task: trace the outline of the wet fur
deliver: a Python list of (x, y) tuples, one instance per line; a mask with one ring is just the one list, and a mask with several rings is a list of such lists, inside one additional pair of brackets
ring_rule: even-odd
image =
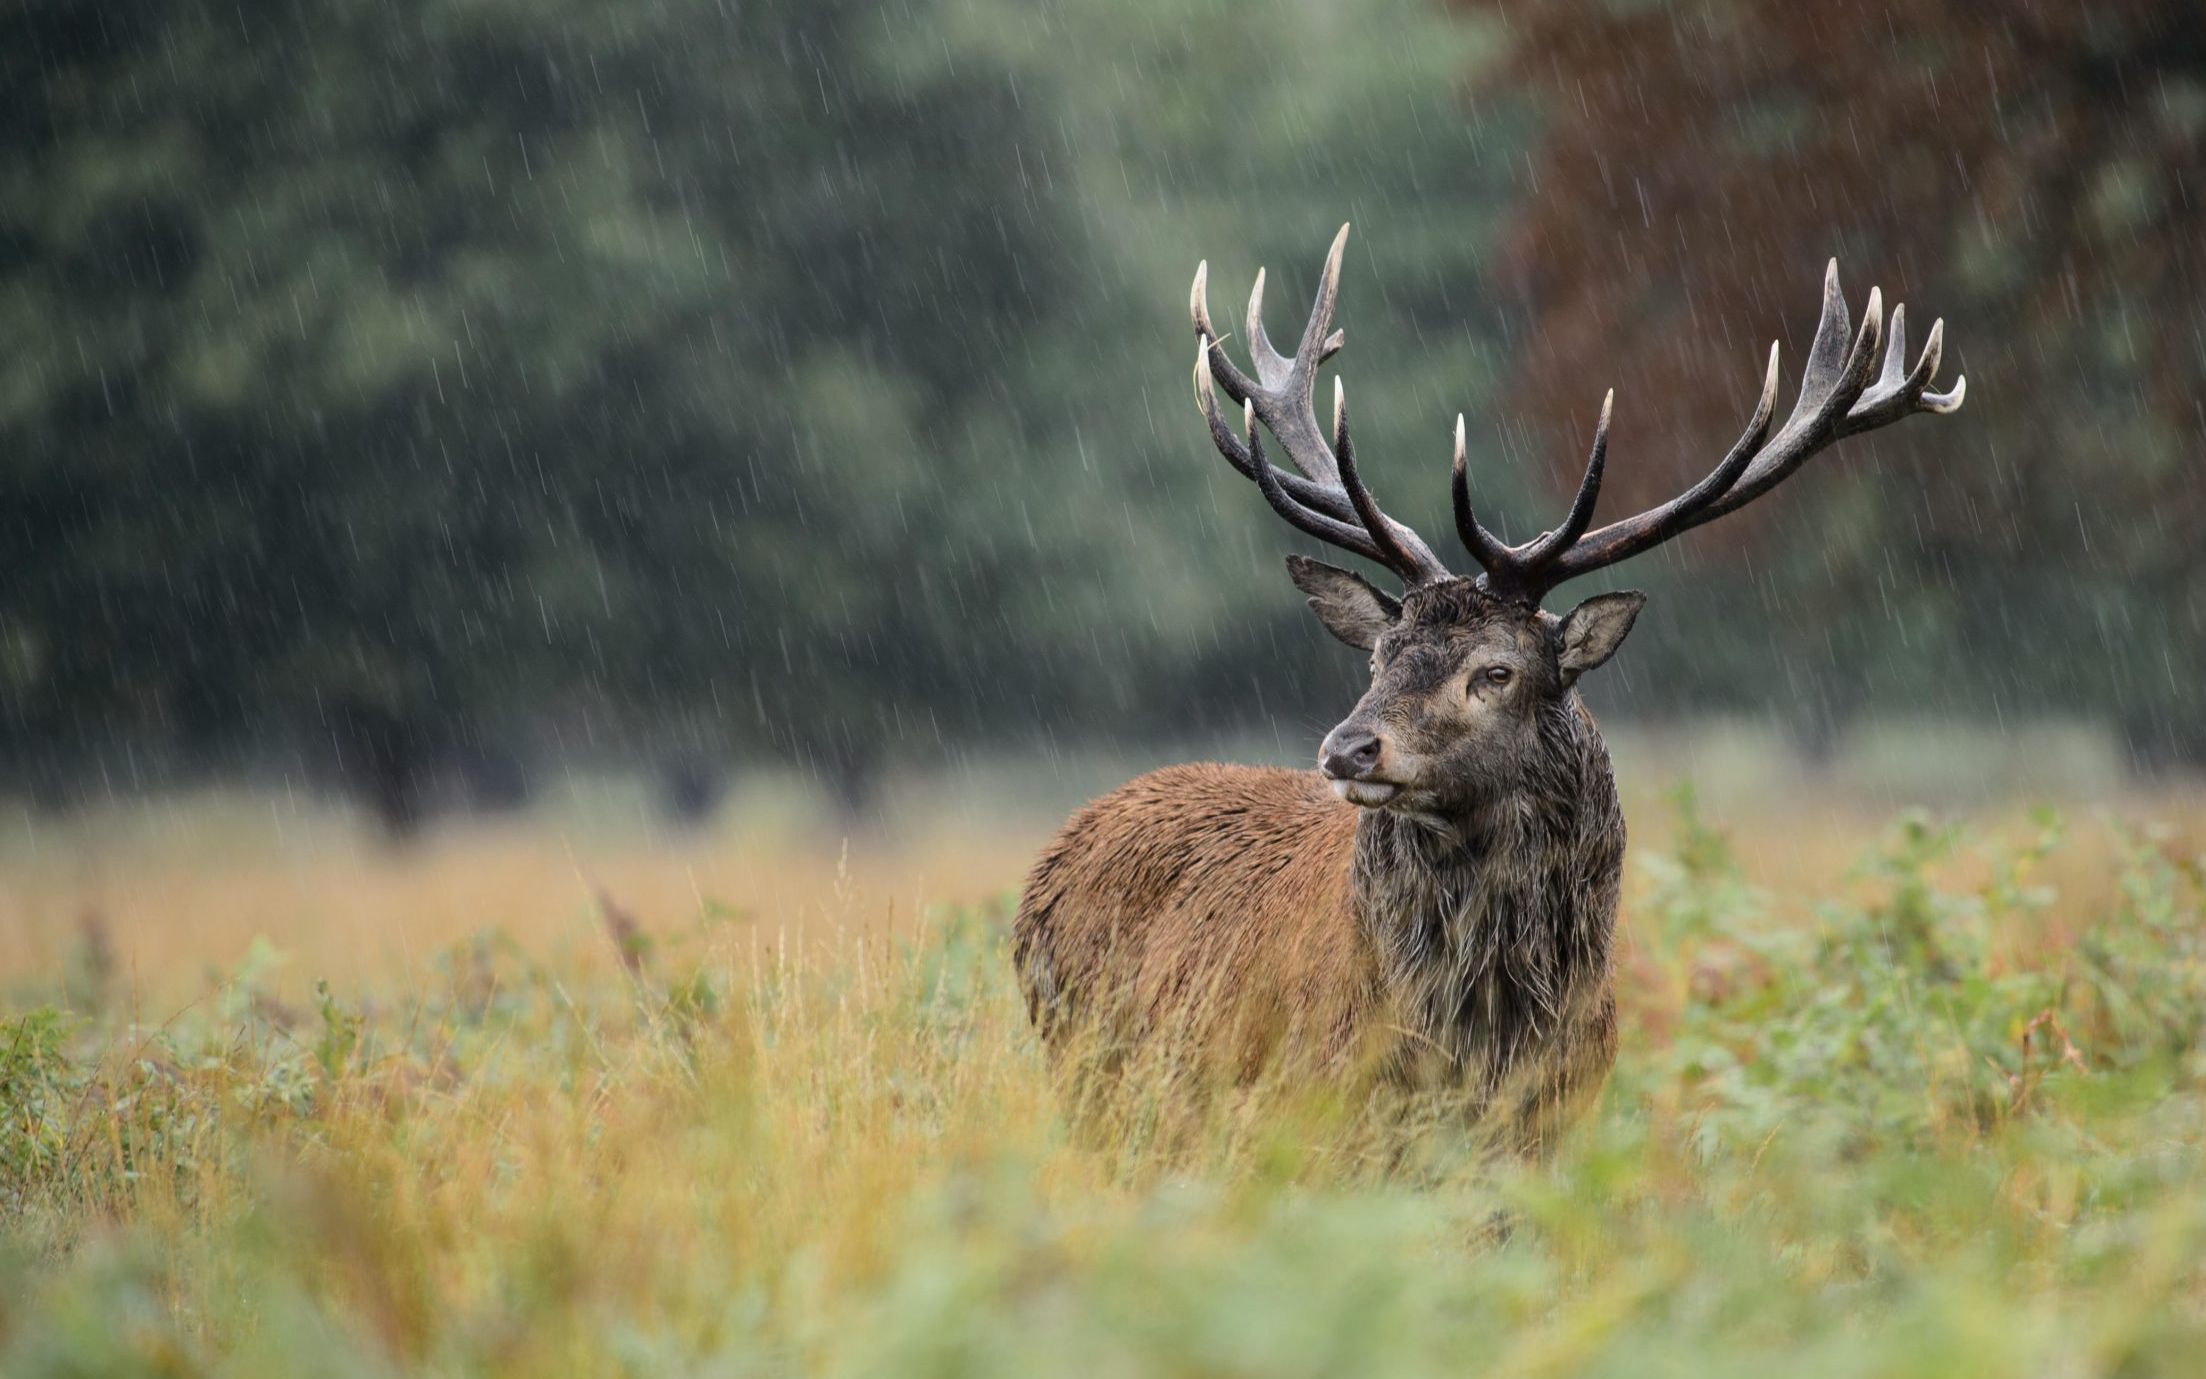
[[(1014, 959), (1031, 1013), (1053, 1053), (1084, 1039), (1106, 1068), (1161, 1038), (1219, 1059), (1236, 1075), (1284, 1061), (1326, 1075), (1358, 1069), (1405, 1090), (1460, 1092), (1475, 1112), (1503, 1111), (1530, 1141), (1546, 1141), (1598, 1087), (1615, 1056), (1612, 938), (1626, 834), (1605, 748), (1579, 697), (1558, 682), (1532, 685), (1530, 720), (1502, 752), (1499, 789), (1467, 783), (1411, 810), (1359, 810), (1338, 800), (1317, 772), (1210, 765), (1177, 766), (1143, 776), (1081, 809), (1044, 850), (1031, 872), (1014, 925)], [(1560, 636), (1552, 618), (1496, 613), (1453, 586), (1409, 609), (1419, 628), (1375, 676), (1376, 713), (1432, 691), (1448, 638), (1526, 639), (1533, 672), (1552, 674)]]

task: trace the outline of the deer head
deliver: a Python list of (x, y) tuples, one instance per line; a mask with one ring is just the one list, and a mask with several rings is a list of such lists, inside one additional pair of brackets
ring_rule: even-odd
[[(1539, 606), (1559, 584), (1638, 554), (1763, 496), (1831, 442), (1920, 412), (1949, 413), (1962, 406), (1965, 378), (1943, 393), (1930, 389), (1942, 356), (1943, 320), (1933, 323), (1920, 357), (1908, 368), (1903, 306), (1895, 306), (1887, 333), (1879, 290), (1872, 288), (1858, 329), (1851, 325), (1833, 259), (1826, 273), (1821, 312), (1794, 407), (1773, 433), (1781, 354), (1772, 342), (1759, 400), (1740, 438), (1705, 478), (1665, 504), (1594, 530), (1591, 526), (1603, 476), (1613, 392), (1604, 400), (1581, 483), (1562, 523), (1519, 545), (1505, 544), (1476, 519), (1469, 491), (1464, 420), (1455, 423), (1451, 497), (1457, 534), (1481, 572), (1474, 579), (1454, 576), (1415, 531), (1381, 511), (1357, 472), (1343, 385), (1335, 378), (1331, 435), (1320, 431), (1312, 401), (1318, 367), (1344, 344), (1331, 322), (1348, 226), (1333, 241), (1308, 320), (1291, 358), (1273, 348), (1262, 322), (1263, 271), (1259, 270), (1246, 313), (1246, 343), (1255, 373), (1245, 373), (1226, 355), (1207, 308), (1207, 262), (1197, 268), (1189, 304), (1198, 341), (1195, 395), (1219, 452), (1297, 530), (1384, 566), (1405, 585), (1399, 600), (1351, 572), (1295, 555), (1288, 560), (1290, 575), (1329, 631), (1372, 656), (1373, 682), (1352, 713), (1324, 739), (1318, 764), (1342, 798), (1363, 806), (1426, 812), (1459, 808), (1518, 785), (1542, 769), (1542, 746), (1570, 707), (1575, 681), (1616, 652), (1645, 601), (1639, 592), (1596, 595), (1559, 618)], [(1216, 398), (1220, 390), (1243, 408), (1239, 434), (1227, 421)], [(1293, 471), (1271, 464), (1261, 433), (1267, 431), (1285, 453)]]

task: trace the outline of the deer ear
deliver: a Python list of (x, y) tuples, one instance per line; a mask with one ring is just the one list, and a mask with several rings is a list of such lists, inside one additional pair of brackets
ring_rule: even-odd
[(1308, 597), (1308, 603), (1325, 627), (1344, 643), (1361, 650), (1371, 650), (1380, 636), (1398, 620), (1401, 604), (1355, 573), (1299, 555), (1288, 555), (1286, 562), (1290, 578)]
[(1566, 688), (1582, 675), (1606, 662), (1621, 645), (1646, 601), (1646, 595), (1636, 590), (1594, 595), (1578, 605), (1564, 618), (1560, 631), (1562, 646), (1559, 662)]

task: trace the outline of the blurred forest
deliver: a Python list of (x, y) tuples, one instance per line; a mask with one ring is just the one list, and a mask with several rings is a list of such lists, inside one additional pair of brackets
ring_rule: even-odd
[(524, 798), (547, 763), (589, 758), (649, 765), (678, 808), (706, 805), (725, 769), (795, 763), (855, 808), (886, 766), (1092, 740), (1199, 741), (1277, 717), (1323, 729), (1361, 672), (1312, 626), (1278, 564), (1293, 538), (1212, 452), (1190, 399), (1186, 282), (1204, 257), (1223, 308), (1268, 264), (1275, 334), (1295, 328), (1333, 228), (1355, 222), (1340, 308), (1367, 472), (1394, 511), (1443, 537), (1448, 424), (1468, 411), (1479, 492), (1519, 536), (1551, 519), (1604, 387), (1619, 386), (1611, 507), (1661, 497), (1713, 463), (1748, 408), (1764, 341), (1803, 355), (1825, 257), (1947, 327), (1972, 400), (1960, 418), (1846, 444), (1745, 521), (1715, 525), (1617, 580), (1656, 591), (1654, 614), (1598, 694), (1611, 714), (1774, 713), (1815, 746), (1865, 714), (2103, 721), (2152, 766), (2206, 759), (2196, 671), (2206, 657), (2199, 180), (2206, 163), (2206, 29), (2179, 4), (1862, 4), (1801, 10), (1770, 0), (1655, 6), (1367, 0), (1257, 7), (1214, 0), (662, 0), (635, 6), (560, 0), (45, 0), (0, 18), (0, 749), (7, 779), (47, 803), (188, 774), (282, 771), (353, 792), (401, 830), (453, 789), (478, 805)]

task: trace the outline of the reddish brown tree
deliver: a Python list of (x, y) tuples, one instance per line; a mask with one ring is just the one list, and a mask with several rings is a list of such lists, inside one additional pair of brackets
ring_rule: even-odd
[[(1619, 387), (1612, 481), (1618, 506), (1660, 495), (1719, 456), (1750, 404), (1763, 343), (1781, 337), (1796, 377), (1824, 260), (1838, 255), (1855, 299), (1873, 280), (1909, 306), (1917, 339), (1937, 314), (1949, 320), (1947, 357), (1970, 375), (1968, 424), (1891, 433), (1868, 459), (1830, 456), (1819, 508), (1834, 514), (1814, 558), (1826, 598), (1938, 586), (1946, 621), (1981, 639), (1992, 596), (2063, 605), (2075, 631), (2117, 652), (2101, 685), (2117, 718), (2162, 721), (2191, 691), (2158, 664), (2166, 643), (2123, 643), (2125, 631), (2166, 632), (2190, 665), (2206, 647), (2202, 399), (2206, 387), (2206, 18), (2194, 0), (1854, 0), (1694, 0), (1672, 5), (1462, 0), (1499, 22), (1510, 52), (1489, 83), (1535, 96), (1542, 129), (1497, 274), (1523, 300), (1530, 323), (1515, 393), (1560, 470), (1572, 468), (1604, 386)], [(1770, 549), (1766, 514), (1694, 545), (1691, 559), (1728, 559), (1742, 539), (1762, 567), (1801, 555)], [(2050, 632), (2063, 618), (2040, 607), (2024, 617)]]

